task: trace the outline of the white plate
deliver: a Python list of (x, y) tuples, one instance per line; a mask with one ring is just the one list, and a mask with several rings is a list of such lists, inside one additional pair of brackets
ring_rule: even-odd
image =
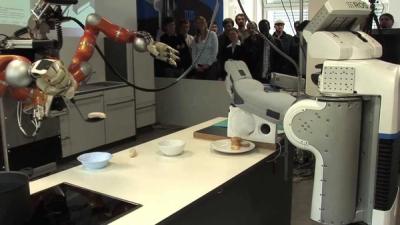
[(221, 140), (215, 141), (211, 143), (211, 149), (221, 152), (225, 153), (234, 154), (242, 153), (250, 151), (254, 149), (255, 148), (255, 144), (251, 142), (243, 140), (242, 139), (242, 143), (248, 143), (249, 145), (249, 147), (240, 147), (240, 149), (236, 150), (232, 150), (231, 147), (231, 140), (229, 139), (225, 139)]

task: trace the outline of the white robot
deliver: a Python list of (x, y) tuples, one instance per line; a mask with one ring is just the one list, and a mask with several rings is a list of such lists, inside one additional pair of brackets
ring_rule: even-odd
[[(365, 33), (358, 31), (370, 13), (368, 5), (360, 0), (328, 0), (306, 28), (304, 34), (308, 45), (306, 94), (311, 98), (297, 101), (287, 93), (273, 93), (263, 92), (262, 84), (252, 79), (247, 67), (241, 62), (230, 61), (225, 66), (228, 73), (227, 87), (233, 101), (228, 119), (228, 135), (241, 137), (250, 140), (274, 143), (276, 122), (283, 120), (284, 130), (289, 141), (297, 147), (312, 152), (316, 159), (311, 219), (322, 224), (340, 225), (361, 222), (370, 225), (396, 225), (396, 217), (398, 201), (398, 167), (400, 151), (400, 122), (399, 118), (400, 100), (400, 66), (378, 60), (382, 53), (382, 46)], [(272, 127), (266, 135), (266, 126)]]

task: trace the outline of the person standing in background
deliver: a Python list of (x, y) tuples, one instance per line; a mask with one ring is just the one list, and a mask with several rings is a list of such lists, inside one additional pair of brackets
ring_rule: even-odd
[(382, 14), (379, 18), (380, 27), (383, 29), (389, 29), (393, 28), (394, 22), (395, 22), (394, 19), (393, 15), (389, 13), (386, 13)]
[(224, 29), (222, 33), (218, 36), (219, 52), (219, 53), (223, 51), (230, 42), (228, 33), (234, 26), (234, 22), (232, 19), (228, 18), (227, 18), (223, 20), (223, 24), (222, 24)]
[(237, 29), (236, 28), (232, 28), (224, 32), (228, 33), (227, 34), (230, 42), (220, 53), (221, 57), (220, 62), (222, 70), (219, 74), (218, 80), (225, 80), (227, 74), (224, 67), (226, 61), (229, 60), (244, 60), (245, 53), (240, 40), (239, 37), (239, 33)]
[(210, 30), (214, 32), (218, 35), (218, 29), (219, 31), (217, 23), (215, 21), (211, 26)]
[[(286, 54), (291, 57), (293, 57), (292, 55), (293, 37), (285, 32), (284, 29), (285, 23), (281, 20), (277, 20), (274, 25), (275, 31), (273, 35), (273, 37), (278, 48)], [(294, 66), (285, 58), (281, 55), (277, 54), (273, 64), (271, 64), (273, 72), (277, 72), (286, 74), (291, 75), (296, 75), (296, 70)]]
[(227, 19), (224, 19), (222, 24), (224, 29), (222, 33), (218, 36), (218, 46), (219, 46), (217, 58), (218, 60), (218, 78), (225, 78), (225, 75), (223, 53), (225, 49), (231, 42), (229, 37), (229, 33), (232, 28), (233, 30), (234, 25), (234, 21), (230, 18), (225, 18)]
[[(268, 83), (270, 79), (271, 68), (271, 64), (274, 63), (274, 59), (276, 54), (277, 54), (271, 47), (270, 43), (266, 40), (264, 40), (263, 57), (262, 75), (262, 79), (266, 81)], [(270, 23), (269, 21), (264, 19), (260, 21), (258, 25), (260, 33), (262, 34), (269, 40), (275, 44), (274, 39), (270, 33)]]
[(167, 44), (173, 48), (179, 51), (180, 61), (177, 62), (177, 66), (176, 68), (166, 63), (161, 64), (163, 68), (162, 72), (163, 72), (162, 76), (171, 77), (177, 77), (186, 69), (191, 65), (191, 56), (187, 45), (182, 35), (176, 34), (176, 27), (174, 19), (168, 16), (163, 22), (163, 30), (166, 32), (160, 37), (160, 41)]
[(194, 37), (188, 33), (190, 29), (190, 22), (188, 20), (184, 19), (182, 20), (180, 20), (178, 26), (178, 33), (183, 36), (188, 47), (190, 48), (194, 39)]
[(245, 15), (241, 13), (239, 14), (237, 14), (235, 18), (235, 21), (238, 27), (239, 35), (240, 38), (242, 42), (249, 36), (246, 29), (246, 25), (247, 21)]
[(245, 55), (244, 54), (244, 59), (250, 71), (253, 78), (259, 81), (263, 81), (262, 77), (263, 67), (263, 60), (264, 40), (258, 31), (257, 24), (254, 22), (250, 22), (248, 23), (247, 24), (247, 31), (249, 35), (247, 39), (243, 42), (243, 47)]
[(260, 20), (258, 25), (259, 29), (260, 32), (265, 35), (268, 39), (272, 41), (273, 39), (272, 35), (270, 33), (270, 22), (268, 20), (264, 19), (262, 20)]
[(194, 40), (191, 47), (192, 51), (192, 59), (193, 61), (199, 58), (196, 64), (194, 73), (193, 78), (199, 79), (203, 79), (216, 80), (218, 74), (217, 70), (218, 68), (217, 63), (218, 43), (218, 39), (216, 33), (212, 31), (208, 32), (207, 21), (204, 17), (200, 16), (195, 19), (196, 33)]
[(291, 35), (287, 34), (284, 30), (285, 25), (284, 21), (280, 20), (276, 20), (278, 21), (275, 21), (275, 26), (274, 24), (275, 31), (273, 34), (274, 39), (279, 42), (281, 46), (281, 50), (282, 50), (287, 54), (291, 53), (290, 52), (290, 48), (292, 44), (293, 38)]

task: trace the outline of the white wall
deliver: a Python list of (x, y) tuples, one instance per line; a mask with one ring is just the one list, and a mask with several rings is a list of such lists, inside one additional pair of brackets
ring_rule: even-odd
[(389, 13), (390, 13), (394, 16), (395, 22), (394, 27), (399, 28), (400, 28), (400, 0), (389, 0)]
[[(242, 4), (250, 20), (255, 21), (260, 21), (262, 18), (262, 0), (241, 0)], [(237, 1), (238, 0), (224, 0), (224, 6), (223, 17), (226, 18), (230, 18), (234, 19), (237, 14), (242, 13), (242, 12)]]

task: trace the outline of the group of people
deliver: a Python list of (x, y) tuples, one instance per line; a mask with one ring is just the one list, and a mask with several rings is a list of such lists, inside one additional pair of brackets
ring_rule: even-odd
[(298, 42), (295, 37), (290, 36), (283, 31), (285, 23), (281, 20), (275, 21), (275, 31), (273, 35), (270, 34), (270, 23), (266, 20), (261, 20), (258, 25), (253, 22), (247, 22), (244, 14), (238, 14), (235, 19), (227, 18), (223, 20), (223, 32), (218, 35), (218, 27), (215, 23), (210, 27), (211, 31), (208, 33), (208, 22), (204, 17), (200, 16), (194, 20), (194, 25), (195, 31), (193, 36), (189, 34), (191, 23), (187, 20), (181, 20), (176, 23), (173, 18), (165, 18), (162, 25), (163, 35), (160, 36), (159, 40), (178, 50), (180, 54), (180, 60), (177, 67), (173, 67), (165, 63), (157, 62), (156, 69), (157, 76), (166, 77), (176, 77), (180, 75), (195, 61), (195, 69), (188, 76), (188, 78), (213, 80), (224, 80), (226, 76), (224, 65), (227, 60), (243, 60), (248, 66), (250, 71), (255, 79), (262, 80), (266, 80), (270, 71), (273, 71), (291, 74), (295, 73), (294, 67), (285, 59), (274, 53), (271, 49), (268, 43), (260, 33), (272, 41), (283, 51), (292, 57), (298, 60)]
[[(237, 14), (234, 20), (228, 17), (222, 21), (223, 31), (218, 35), (218, 27), (215, 23), (210, 26), (211, 31), (208, 33), (208, 22), (204, 17), (198, 16), (194, 21), (194, 25), (195, 31), (193, 36), (189, 34), (191, 23), (187, 20), (181, 20), (176, 24), (174, 18), (167, 18), (163, 20), (162, 30), (164, 34), (160, 37), (160, 41), (165, 43), (178, 50), (180, 54), (180, 60), (177, 67), (173, 67), (165, 63), (157, 62), (156, 69), (156, 75), (164, 77), (177, 77), (183, 73), (195, 61), (194, 69), (188, 76), (188, 78), (213, 80), (224, 80), (226, 76), (224, 65), (227, 60), (241, 60), (246, 63), (254, 79), (264, 82), (268, 82), (270, 71), (292, 75), (296, 75), (296, 68), (285, 58), (272, 49), (269, 43), (272, 43), (298, 63), (300, 51), (300, 43), (299, 32), (307, 25), (308, 21), (304, 21), (301, 25), (297, 20), (294, 25), (296, 35), (292, 36), (284, 32), (285, 22), (277, 19), (274, 23), (274, 33), (270, 34), (271, 27), (268, 20), (262, 20), (257, 24), (254, 22), (247, 22), (244, 14)], [(389, 14), (384, 14), (379, 17), (381, 28), (392, 28), (394, 21), (393, 16)], [(269, 41), (265, 40), (266, 37)]]

